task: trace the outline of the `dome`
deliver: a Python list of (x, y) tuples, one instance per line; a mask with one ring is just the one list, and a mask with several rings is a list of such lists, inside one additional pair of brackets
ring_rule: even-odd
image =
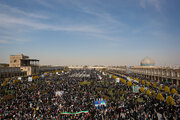
[(147, 57), (143, 59), (140, 64), (142, 65), (140, 66), (154, 66), (155, 64), (154, 60), (148, 57)]

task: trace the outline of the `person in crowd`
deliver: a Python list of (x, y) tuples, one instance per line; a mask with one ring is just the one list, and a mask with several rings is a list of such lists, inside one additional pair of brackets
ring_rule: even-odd
[[(123, 82), (116, 83), (114, 79), (103, 75), (101, 71), (84, 69), (82, 70), (70, 70), (69, 72), (65, 72), (58, 75), (47, 76), (43, 78), (39, 77), (31, 82), (22, 80), (14, 85), (12, 78), (7, 86), (2, 86), (0, 94), (1, 98), (0, 103), (0, 119), (9, 120), (9, 119), (18, 120), (45, 120), (49, 119), (56, 120), (78, 120), (76, 119), (85, 120), (162, 120), (176, 120), (180, 119), (180, 112), (179, 101), (173, 106), (168, 106), (165, 102), (157, 100), (153, 96), (149, 97), (143, 93), (133, 93), (132, 87), (128, 87)], [(106, 105), (95, 106), (95, 100), (106, 100)], [(56, 91), (61, 91), (63, 94), (56, 95)], [(142, 97), (144, 99), (141, 101), (137, 100)], [(11, 98), (8, 97), (8, 93), (12, 95)], [(89, 111), (87, 112), (78, 113), (82, 111)]]

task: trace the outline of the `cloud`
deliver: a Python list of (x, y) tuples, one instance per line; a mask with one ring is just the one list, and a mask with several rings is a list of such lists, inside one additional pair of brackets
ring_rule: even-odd
[(146, 8), (146, 0), (139, 0), (139, 3), (142, 8)]
[(0, 44), (8, 44), (10, 42), (7, 40), (0, 39)]
[(89, 9), (90, 8), (84, 8), (82, 7), (83, 12), (93, 15), (101, 19), (102, 20), (113, 23), (118, 24), (123, 24), (121, 22), (115, 19), (111, 16), (111, 14), (103, 12), (94, 11)]
[(148, 0), (148, 2), (152, 5), (160, 12), (161, 11), (160, 0)]
[[(103, 31), (94, 26), (90, 25), (83, 25), (79, 24), (67, 25), (54, 25), (51, 23), (44, 23), (40, 22), (42, 18), (43, 19), (46, 19), (50, 17), (48, 17), (40, 14), (38, 14), (26, 12), (17, 8), (9, 6), (4, 4), (0, 4), (0, 28), (8, 29), (9, 30), (16, 29), (21, 31), (25, 30), (26, 31), (29, 27), (30, 29), (32, 28), (36, 30), (44, 30), (57, 31), (61, 31), (78, 32), (101, 32)], [(36, 1), (44, 5), (47, 2), (44, 2), (41, 0)], [(48, 5), (47, 3), (46, 5)], [(49, 14), (47, 15), (49, 16)], [(24, 28), (26, 29), (23, 29)]]
[[(103, 8), (99, 8), (99, 6), (103, 4), (101, 1), (93, 0), (95, 1), (89, 2), (88, 3), (92, 3), (91, 4), (87, 4), (87, 2), (88, 1), (84, 1), (86, 2), (79, 0), (81, 1), (77, 0), (76, 1), (72, 0), (53, 0), (50, 2), (49, 2), (42, 0), (37, 0), (39, 1), (35, 1), (39, 4), (45, 7), (52, 9), (56, 9), (56, 7), (51, 7), (54, 6), (58, 5), (61, 6), (68, 8), (66, 9), (70, 8), (71, 10), (73, 9), (75, 11), (82, 12), (86, 14), (95, 16), (96, 17), (102, 21), (116, 24), (120, 25), (124, 25), (123, 23), (113, 17), (110, 13), (106, 12), (105, 11)], [(97, 6), (98, 4), (98, 8)]]
[[(104, 3), (102, 3), (99, 1), (93, 1), (93, 6), (89, 5), (86, 4), (88, 3), (78, 2), (72, 1), (72, 4), (76, 7), (73, 9), (76, 9), (78, 11), (83, 12), (87, 14), (89, 14), (95, 16), (102, 21), (112, 23), (118, 25), (123, 25), (125, 24), (120, 21), (114, 18), (110, 13), (106, 12), (106, 10), (102, 8), (99, 8), (99, 6), (103, 4)], [(98, 7), (95, 6), (99, 5), (98, 6)]]
[(139, 3), (142, 8), (145, 8), (150, 5), (154, 7), (154, 9), (155, 7), (158, 12), (161, 12), (160, 0), (139, 0)]
[(0, 23), (1, 27), (6, 27), (17, 26), (21, 25), (21, 27), (25, 26), (28, 27), (38, 30), (45, 30), (58, 31), (62, 31), (79, 32), (103, 32), (103, 31), (93, 26), (89, 25), (73, 25), (65, 26), (67, 25), (62, 26), (58, 25), (44, 24), (37, 21), (29, 20), (31, 19), (21, 18), (14, 17), (4, 14), (0, 14)]
[[(17, 8), (9, 6), (9, 5), (0, 4), (0, 34), (4, 34), (8, 35), (13, 36), (18, 32), (19, 35), (24, 32), (31, 32), (35, 30), (40, 31), (44, 30), (53, 31), (77, 32), (82, 33), (87, 33), (88, 35), (97, 37), (98, 39), (100, 38), (106, 40), (114, 41), (118, 41), (121, 40), (110, 35), (105, 35), (108, 33), (113, 32), (113, 30), (117, 32), (119, 29), (117, 31), (116, 27), (121, 25), (121, 28), (127, 27), (125, 26), (122, 27), (124, 24), (117, 20), (113, 18), (113, 16), (109, 13), (104, 11), (103, 9), (89, 6), (83, 6), (85, 5), (78, 3), (80, 2), (71, 2), (73, 3), (69, 6), (75, 10), (77, 11), (75, 12), (82, 12), (89, 15), (93, 15), (94, 19), (100, 22), (100, 24), (92, 24), (88, 22), (85, 24), (80, 22), (76, 23), (73, 22), (73, 19), (69, 19), (68, 24), (62, 24), (68, 22), (62, 22), (57, 23), (51, 22), (52, 18), (54, 21), (55, 17), (55, 16), (50, 18), (46, 17), (50, 15), (47, 14), (46, 16), (39, 14), (26, 12)], [(42, 0), (38, 0), (37, 2), (42, 5), (47, 7), (49, 8), (56, 2), (49, 3), (49, 6), (47, 1), (43, 2)], [(0, 38), (2, 40), (1, 43), (13, 43), (12, 41), (6, 38)], [(68, 20), (59, 17), (57, 18), (62, 20), (60, 21), (63, 21)], [(46, 19), (42, 21), (42, 19)]]
[(46, 19), (50, 17), (43, 15), (41, 14), (43, 13), (36, 14), (38, 13), (34, 13), (26, 12), (17, 8), (3, 4), (0, 4), (0, 13), (5, 13), (11, 15), (9, 14), (13, 15), (16, 14), (14, 15), (19, 15), (27, 17), (37, 18), (42, 19)]
[(101, 39), (111, 41), (115, 41), (113, 42), (117, 41), (115, 42), (120, 41), (129, 40), (129, 39), (121, 37), (113, 37), (109, 35), (99, 34), (93, 34), (91, 35)]
[(52, 0), (50, 1), (52, 2), (48, 2), (45, 0), (35, 0), (36, 3), (47, 8), (54, 9), (55, 8), (51, 3), (54, 1)]
[(11, 36), (0, 36), (0, 44), (9, 44), (18, 43), (16, 42), (20, 43), (24, 42), (28, 42), (30, 40), (25, 39), (27, 40), (20, 38), (18, 38), (14, 36), (9, 37)]

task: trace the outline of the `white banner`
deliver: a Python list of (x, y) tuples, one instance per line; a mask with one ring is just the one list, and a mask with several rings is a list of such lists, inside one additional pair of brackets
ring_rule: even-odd
[(56, 91), (55, 94), (55, 96), (62, 96), (64, 93), (64, 91)]
[(32, 82), (32, 77), (28, 77), (28, 81), (31, 82)]
[(120, 78), (116, 78), (116, 83), (119, 83), (120, 82)]

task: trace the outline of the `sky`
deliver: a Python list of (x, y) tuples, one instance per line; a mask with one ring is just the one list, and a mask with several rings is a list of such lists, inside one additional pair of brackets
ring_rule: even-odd
[(155, 60), (157, 66), (180, 66), (180, 0), (0, 0), (0, 63), (9, 63), (9, 55), (14, 55), (23, 53), (31, 58), (39, 59), (41, 65), (129, 65), (127, 66), (139, 65), (142, 59), (147, 56)]

